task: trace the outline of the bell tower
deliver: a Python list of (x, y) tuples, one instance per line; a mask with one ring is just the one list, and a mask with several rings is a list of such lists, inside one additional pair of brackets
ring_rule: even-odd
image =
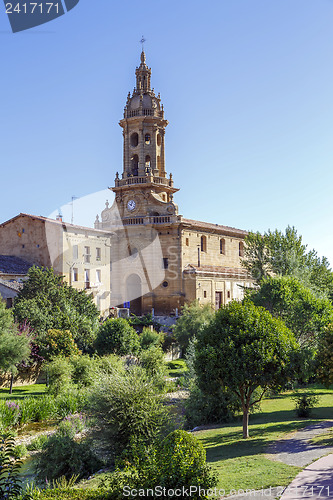
[[(164, 117), (164, 111), (159, 93), (156, 97), (154, 90), (151, 86), (151, 69), (147, 66), (145, 52), (141, 51), (140, 65), (135, 70), (136, 82), (133, 92), (128, 94), (123, 117), (119, 123), (123, 130), (123, 171), (121, 175), (116, 174), (115, 185), (112, 189), (116, 195), (116, 201), (120, 216), (124, 224), (128, 223), (127, 218), (131, 218), (131, 223), (141, 224), (141, 218), (145, 218), (142, 223), (154, 223), (149, 217), (166, 216), (177, 216), (177, 207), (173, 202), (173, 194), (179, 190), (173, 187), (172, 174), (168, 178), (165, 167), (165, 129), (168, 124)], [(140, 218), (134, 221), (133, 217)]]

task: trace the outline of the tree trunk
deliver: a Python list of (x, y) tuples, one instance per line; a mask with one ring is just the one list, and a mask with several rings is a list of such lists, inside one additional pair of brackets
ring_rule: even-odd
[(13, 381), (14, 377), (13, 373), (11, 373), (10, 385), (10, 389), (9, 393), (12, 394), (13, 385)]
[(246, 439), (249, 437), (248, 422), (249, 424), (249, 410), (248, 408), (244, 408), (243, 413), (243, 438)]

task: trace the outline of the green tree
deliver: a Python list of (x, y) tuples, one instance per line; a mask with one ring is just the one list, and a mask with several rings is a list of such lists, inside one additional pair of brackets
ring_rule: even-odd
[(102, 323), (99, 328), (95, 345), (99, 354), (111, 354), (126, 355), (139, 353), (140, 347), (139, 337), (134, 328), (130, 326), (126, 320), (122, 318), (118, 318), (116, 319), (109, 319)]
[(31, 348), (30, 344), (31, 340), (24, 332), (20, 333), (14, 324), (11, 311), (5, 308), (4, 302), (0, 301), (0, 371), (11, 374), (10, 389), (10, 393), (12, 393), (13, 379), (17, 371), (17, 365), (23, 361), (27, 361), (31, 352)]
[(176, 339), (185, 354), (191, 338), (195, 337), (212, 319), (214, 314), (213, 310), (210, 304), (201, 305), (196, 301), (190, 304), (185, 304), (182, 310), (182, 314), (178, 320), (174, 328), (174, 334)]
[(325, 298), (318, 298), (315, 293), (308, 288), (300, 281), (296, 278), (291, 276), (279, 276), (275, 277), (269, 277), (262, 280), (260, 289), (253, 292), (248, 296), (255, 305), (265, 307), (274, 317), (282, 319), (285, 323), (293, 332), (300, 345), (310, 347), (316, 346), (318, 336), (329, 323), (333, 321), (333, 308), (331, 302)]
[(99, 313), (90, 295), (87, 295), (85, 291), (78, 291), (63, 281), (63, 277), (55, 275), (53, 269), (32, 267), (28, 272), (28, 280), (24, 284), (15, 301), (14, 312), (15, 319), (20, 323), (27, 322), (37, 332), (38, 336), (52, 329), (61, 330), (69, 330), (81, 350), (88, 351), (92, 349), (99, 323)]
[(269, 230), (263, 234), (250, 232), (245, 239), (244, 257), (242, 260), (242, 264), (249, 272), (253, 278), (260, 284), (262, 280), (273, 274), (282, 276), (289, 275), (294, 276), (303, 281), (306, 286), (313, 289), (318, 293), (327, 295), (328, 297), (333, 298), (333, 274), (330, 268), (328, 260), (325, 257), (319, 258), (315, 250), (307, 251), (307, 246), (302, 243), (302, 236), (297, 235), (297, 230), (293, 227), (288, 226), (284, 233), (278, 230), (272, 231)]
[(327, 386), (333, 385), (333, 324), (329, 324), (324, 330), (321, 334), (318, 340), (318, 346), (317, 359), (318, 367), (317, 374), (320, 381)]
[(62, 356), (66, 357), (75, 356), (80, 354), (78, 347), (73, 338), (72, 333), (68, 330), (62, 330), (50, 329), (41, 339), (41, 354), (47, 361), (57, 356)]
[(197, 374), (199, 387), (203, 389), (211, 383), (218, 383), (232, 391), (240, 400), (243, 413), (243, 438), (249, 437), (248, 425), (250, 408), (261, 400), (268, 389), (281, 387), (291, 378), (292, 372), (290, 360), (292, 355), (297, 349), (297, 344), (292, 333), (281, 320), (273, 318), (270, 313), (263, 308), (254, 306), (251, 302), (244, 304), (234, 301), (219, 310), (212, 321), (197, 335), (195, 367)]

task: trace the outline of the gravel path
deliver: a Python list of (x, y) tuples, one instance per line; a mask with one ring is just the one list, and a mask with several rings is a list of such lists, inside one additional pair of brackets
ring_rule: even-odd
[(333, 420), (328, 421), (319, 422), (288, 435), (274, 443), (267, 451), (268, 458), (285, 463), (285, 464), (303, 467), (329, 453), (333, 453), (333, 447), (323, 447), (309, 442), (312, 438), (321, 434), (333, 427)]

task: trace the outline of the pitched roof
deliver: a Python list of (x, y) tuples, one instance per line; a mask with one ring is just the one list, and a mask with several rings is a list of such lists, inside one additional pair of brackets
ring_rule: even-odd
[(26, 275), (30, 267), (32, 267), (32, 264), (18, 257), (10, 255), (0, 255), (0, 274), (11, 274)]
[(9, 223), (21, 217), (27, 217), (34, 220), (38, 220), (43, 222), (47, 222), (62, 226), (65, 228), (81, 229), (82, 230), (105, 234), (105, 233), (109, 231), (101, 230), (90, 227), (81, 226), (73, 224), (60, 220), (51, 219), (43, 216), (38, 216), (30, 214), (25, 213), (21, 213), (16, 216), (0, 224), (0, 227), (4, 226)]
[(0, 285), (2, 285), (13, 290), (18, 292), (22, 288), (23, 284), (16, 281), (7, 281), (1, 278), (0, 279)]
[(192, 227), (197, 228), (209, 230), (217, 233), (221, 233), (237, 237), (244, 238), (248, 233), (247, 231), (227, 226), (199, 221), (195, 220), (182, 218), (182, 223), (183, 223)]

